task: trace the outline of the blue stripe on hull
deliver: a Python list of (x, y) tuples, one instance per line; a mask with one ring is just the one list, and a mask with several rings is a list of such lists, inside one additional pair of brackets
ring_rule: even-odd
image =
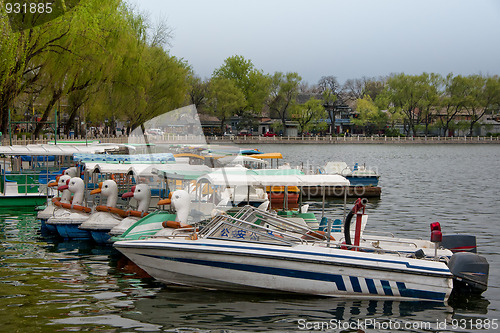
[[(410, 289), (406, 287), (405, 283), (401, 282), (396, 282), (398, 289), (401, 296), (411, 298), (430, 299), (434, 299), (435, 295), (436, 294), (440, 294), (438, 293), (422, 290), (420, 290)], [(444, 302), (444, 295), (443, 298), (437, 300), (443, 300)]]
[[(158, 259), (173, 261), (191, 264), (241, 271), (294, 278), (330, 282), (334, 282), (339, 291), (347, 291), (347, 289), (342, 275), (325, 273), (314, 272), (254, 265), (195, 259), (185, 258), (177, 258), (153, 255), (141, 254), (141, 255)], [(421, 290), (407, 289), (405, 283), (401, 282), (397, 282), (398, 291), (402, 297), (423, 299), (437, 301), (444, 301), (445, 297), (445, 293)], [(352, 289), (356, 292), (362, 293), (358, 277), (349, 277)], [(373, 279), (365, 279), (367, 285), (369, 290), (370, 294), (378, 294), (375, 284)], [(389, 281), (381, 281), (385, 296), (393, 296), (393, 292), (390, 288)]]
[(350, 276), (350, 281), (354, 292), (362, 292), (361, 287), (359, 281), (357, 277)]
[(393, 296), (393, 292), (390, 285), (389, 281), (385, 280), (381, 280), (381, 284), (385, 295), (389, 296)]
[(371, 295), (372, 294), (378, 294), (375, 284), (373, 280), (374, 279), (365, 279), (368, 289)]
[[(428, 272), (443, 273), (447, 273), (452, 276), (448, 268), (439, 268), (416, 265), (407, 262), (394, 259), (369, 258), (367, 257), (359, 257), (347, 255), (332, 254), (326, 253), (312, 253), (305, 251), (301, 251), (285, 249), (266, 248), (250, 246), (227, 245), (215, 244), (201, 243), (197, 243), (197, 246), (216, 247), (234, 249), (257, 250), (261, 251), (283, 253), (301, 255), (312, 255), (321, 257), (332, 258), (337, 258), (353, 260), (360, 261), (365, 261), (383, 263), (387, 263), (403, 265), (407, 268), (416, 269), (422, 269)], [(159, 244), (164, 244), (161, 242), (148, 241), (142, 244)], [(177, 243), (180, 245), (191, 245), (193, 244), (181, 243)]]

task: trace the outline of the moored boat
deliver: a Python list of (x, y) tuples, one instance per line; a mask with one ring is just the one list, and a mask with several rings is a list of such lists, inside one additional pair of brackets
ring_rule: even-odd
[(91, 153), (104, 152), (109, 149), (114, 149), (118, 145), (91, 145), (85, 146), (65, 145), (33, 144), (22, 146), (0, 146), (0, 154), (5, 156), (0, 166), (0, 207), (7, 207), (38, 206), (46, 204), (51, 197), (56, 193), (46, 186), (66, 169), (73, 164), (73, 154), (78, 153)]
[(436, 301), (446, 301), (452, 290), (452, 275), (445, 263), (439, 261), (425, 260), (404, 257), (396, 254), (380, 254), (346, 250), (339, 247), (328, 246), (329, 242), (316, 238), (305, 240), (311, 230), (305, 227), (283, 219), (263, 220), (260, 225), (226, 215), (221, 215), (216, 217), (193, 238), (180, 237), (154, 238), (143, 240), (115, 242), (114, 246), (152, 276), (165, 283), (205, 288), (240, 291), (296, 293), (329, 296), (368, 298), (412, 299)]
[(350, 186), (345, 188), (336, 186), (325, 187), (311, 186), (306, 186), (302, 189), (304, 197), (322, 197), (323, 195), (327, 197), (372, 197), (376, 198), (381, 196), (381, 188), (379, 185), (379, 181), (380, 175), (373, 170), (367, 168), (366, 166), (356, 163), (352, 169), (344, 162), (328, 162), (325, 166), (314, 170), (307, 168), (302, 168), (305, 173), (314, 173), (334, 175), (340, 175), (349, 180)]
[[(154, 237), (142, 240), (116, 242), (114, 246), (152, 276), (165, 283), (213, 289), (264, 292), (286, 292), (330, 296), (365, 298), (383, 298), (409, 300), (446, 301), (452, 291), (472, 293), (480, 293), (486, 290), (489, 266), (485, 259), (472, 253), (454, 253), (438, 246), (442, 238), (439, 224), (432, 224), (431, 242), (395, 238), (391, 240), (386, 237), (377, 242), (372, 239), (362, 241), (361, 228), (363, 218), (364, 202), (358, 201), (346, 220), (350, 224), (351, 217), (356, 215), (356, 224), (352, 242), (350, 231), (346, 224), (343, 233), (346, 238), (339, 242), (340, 236), (336, 233), (312, 230), (306, 225), (247, 206), (233, 216), (225, 214), (215, 216), (199, 233), (195, 232), (187, 237), (185, 231), (169, 233), (167, 237)], [(434, 249), (428, 247), (434, 244)]]
[(118, 195), (118, 188), (116, 182), (112, 178), (99, 183), (98, 188), (91, 191), (90, 194), (96, 194), (101, 193), (106, 199), (106, 205), (98, 205), (95, 210), (86, 221), (83, 222), (79, 227), (79, 229), (88, 231), (95, 242), (102, 244), (108, 243), (110, 238), (109, 231), (120, 223), (126, 215), (125, 211), (116, 207)]
[(79, 177), (74, 177), (67, 180), (66, 185), (57, 187), (59, 191), (69, 190), (73, 195), (71, 203), (65, 203), (58, 199), (60, 198), (53, 198), (53, 203), (59, 208), (54, 211), (53, 217), (49, 218), (46, 223), (47, 226), (56, 228), (59, 235), (65, 239), (76, 239), (83, 240), (90, 239), (90, 235), (88, 231), (79, 229), (79, 226), (90, 217), (91, 208), (84, 206), (84, 194), (85, 188), (84, 181)]

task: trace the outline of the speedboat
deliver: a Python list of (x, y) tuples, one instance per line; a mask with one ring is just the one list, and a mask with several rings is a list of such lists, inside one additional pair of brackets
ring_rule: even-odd
[(351, 251), (335, 246), (328, 246), (328, 242), (315, 238), (307, 240), (309, 229), (284, 219), (264, 220), (259, 224), (226, 215), (218, 215), (198, 233), (189, 238), (173, 236), (143, 240), (115, 242), (115, 247), (149, 274), (164, 283), (184, 286), (247, 292), (295, 293), (328, 296), (367, 298), (380, 298), (444, 301), (450, 296), (453, 285), (451, 273), (444, 262), (403, 257), (395, 255)]
[(53, 216), (47, 220), (46, 225), (54, 227), (57, 229), (57, 233), (64, 239), (80, 239), (78, 240), (90, 239), (90, 235), (88, 231), (79, 229), (80, 225), (87, 220), (90, 216), (91, 209), (83, 205), (85, 188), (83, 180), (78, 177), (74, 177), (67, 180), (65, 185), (57, 187), (59, 191), (69, 190), (73, 195), (72, 203), (65, 203), (58, 199), (60, 198), (53, 198), (53, 203), (59, 208), (54, 211)]
[(101, 193), (106, 199), (106, 205), (98, 205), (96, 208), (94, 213), (84, 222), (79, 227), (79, 229), (88, 231), (95, 242), (102, 244), (108, 243), (110, 238), (109, 231), (120, 223), (127, 215), (126, 211), (116, 207), (118, 195), (118, 187), (115, 181), (111, 179), (99, 183), (98, 187), (89, 193), (92, 195)]
[[(188, 238), (183, 231), (171, 233), (168, 237), (154, 237), (142, 240), (115, 242), (115, 247), (149, 274), (164, 283), (192, 287), (250, 292), (294, 293), (341, 297), (394, 299), (405, 300), (446, 301), (453, 289), (481, 294), (486, 288), (488, 273), (488, 265), (482, 257), (472, 253), (453, 253), (445, 249), (438, 249), (440, 230), (434, 225), (431, 238), (436, 244), (435, 255), (429, 256), (427, 252), (418, 250), (411, 254), (393, 250), (356, 245), (359, 240), (359, 232), (355, 231), (354, 243), (339, 242), (328, 232), (315, 231), (305, 225), (247, 206), (233, 216), (222, 214), (216, 216), (198, 232), (194, 230)], [(362, 221), (357, 219), (356, 226), (360, 225)], [(458, 280), (466, 286), (459, 286)], [(358, 203), (358, 211), (362, 208)]]

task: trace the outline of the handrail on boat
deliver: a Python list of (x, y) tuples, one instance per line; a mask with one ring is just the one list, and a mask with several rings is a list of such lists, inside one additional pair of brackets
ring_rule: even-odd
[(383, 234), (381, 235), (387, 234), (394, 238), (395, 238), (395, 236), (392, 232), (384, 231), (374, 231), (370, 230), (369, 232), (364, 231), (363, 234), (364, 235), (368, 235), (368, 236), (372, 234)]
[[(396, 243), (413, 245), (414, 247), (418, 249), (419, 246), (416, 243), (407, 241), (397, 240), (388, 240), (371, 239), (368, 237), (364, 237), (364, 235), (362, 241), (376, 241), (390, 243)], [(345, 241), (345, 238), (343, 237), (339, 239), (339, 242)], [(369, 248), (371, 249), (376, 249), (376, 247), (372, 247), (374, 248)], [(349, 245), (350, 247), (352, 246), (350, 245)], [(368, 248), (370, 247), (366, 247)]]
[[(227, 215), (218, 215), (211, 220), (203, 229), (199, 234), (204, 238), (227, 239), (215, 234), (219, 232), (221, 227), (227, 226), (251, 233), (259, 237), (252, 240), (246, 239), (231, 238), (231, 240), (242, 241), (266, 242), (260, 240), (260, 237), (276, 242), (285, 244), (290, 246), (298, 242), (307, 244), (307, 241), (298, 236), (289, 233), (284, 231), (270, 229), (263, 226)], [(275, 232), (280, 235), (274, 235)]]
[(338, 248), (346, 250), (351, 250), (356, 249), (360, 250), (364, 252), (372, 252), (378, 254), (386, 254), (388, 253), (397, 255), (401, 257), (407, 257), (407, 254), (401, 252), (396, 250), (391, 250), (380, 248), (375, 248), (363, 246), (348, 245), (340, 243), (340, 241), (336, 244), (336, 248)]

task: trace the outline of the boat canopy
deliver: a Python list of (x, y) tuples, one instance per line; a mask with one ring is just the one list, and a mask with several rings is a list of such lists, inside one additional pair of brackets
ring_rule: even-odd
[(169, 169), (162, 166), (162, 168), (158, 168), (154, 165), (152, 169), (152, 173), (156, 175), (167, 179), (190, 180), (195, 180), (204, 175), (208, 173), (212, 172), (212, 168), (205, 165), (168, 165)]
[(207, 182), (216, 185), (232, 187), (230, 186), (295, 186), (299, 187), (304, 186), (349, 186), (350, 182), (345, 178), (339, 175), (311, 175), (295, 174), (285, 175), (281, 174), (273, 175), (260, 175), (251, 170), (236, 172), (236, 170), (218, 170), (218, 171), (207, 174), (198, 178), (197, 182)]
[(78, 153), (73, 155), (74, 160), (82, 162), (134, 162), (160, 162), (164, 163), (169, 162), (175, 162), (174, 154), (168, 153), (164, 153), (142, 154), (129, 155), (109, 154), (94, 154)]
[(31, 145), (26, 145), (0, 146), (0, 154), (15, 156), (19, 155), (40, 156), (47, 156), (51, 155), (56, 156), (71, 156), (78, 153), (92, 154), (99, 153), (103, 153), (107, 150), (118, 149), (120, 145), (112, 144), (99, 144), (84, 146), (78, 145), (67, 145), (33, 144)]
[(282, 159), (283, 157), (281, 153), (263, 153), (259, 154), (247, 155), (247, 156), (260, 159)]
[(257, 174), (262, 175), (304, 175), (304, 172), (298, 169), (257, 169), (259, 170), (254, 170)]
[(89, 162), (85, 164), (85, 168), (88, 173), (117, 174), (130, 174), (144, 176), (156, 176), (165, 177), (170, 176), (170, 178), (179, 179), (188, 179), (185, 177), (190, 177), (189, 179), (196, 179), (202, 175), (210, 172), (212, 169), (207, 166), (203, 165), (173, 164), (155, 164), (133, 163), (103, 163)]
[(204, 160), (205, 158), (205, 156), (197, 155), (199, 154), (187, 153), (179, 153), (172, 156), (175, 158), (179, 158), (186, 157), (191, 158)]
[(254, 163), (261, 166), (264, 166), (269, 164), (267, 161), (252, 157), (243, 155), (239, 155), (237, 156), (228, 156), (220, 158), (218, 161), (225, 165), (242, 165), (246, 163), (250, 164)]

